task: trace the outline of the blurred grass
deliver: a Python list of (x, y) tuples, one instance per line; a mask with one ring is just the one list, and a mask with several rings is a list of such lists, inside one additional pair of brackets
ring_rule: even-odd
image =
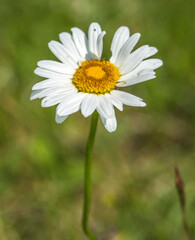
[(194, 118), (195, 114), (194, 101), (194, 67), (195, 55), (194, 48), (195, 36), (194, 25), (195, 21), (194, 14), (195, 7), (192, 0), (185, 2), (181, 0), (149, 1), (137, 0), (105, 1), (75, 0), (71, 1), (53, 0), (35, 0), (23, 1), (1, 0), (0, 17), (0, 137), (0, 240), (7, 240), (84, 239), (80, 226), (83, 196), (83, 169), (85, 144), (91, 119), (84, 119), (79, 112), (68, 118), (63, 125), (58, 125), (54, 122), (55, 108), (41, 109), (39, 101), (29, 102), (31, 86), (42, 79), (34, 75), (33, 71), (38, 60), (55, 58), (46, 45), (51, 40), (58, 40), (58, 34), (63, 31), (70, 31), (71, 27), (77, 26), (86, 32), (90, 23), (97, 20), (107, 32), (104, 41), (104, 55), (107, 59), (110, 55), (109, 47), (115, 30), (122, 25), (130, 27), (132, 33), (139, 32), (143, 35), (138, 45), (148, 44), (158, 47), (159, 53), (155, 56), (164, 60), (164, 66), (157, 71), (157, 79), (130, 87), (128, 91), (143, 98), (148, 106), (144, 109), (126, 107), (122, 114), (117, 112), (118, 128), (112, 135), (107, 132), (100, 122), (95, 146), (93, 172), (93, 191), (91, 225), (95, 232), (104, 240), (168, 240), (172, 239), (185, 240), (182, 225), (179, 202), (174, 183), (174, 165), (179, 167), (186, 185), (187, 203), (187, 217), (191, 233), (195, 236), (195, 215), (194, 132)]

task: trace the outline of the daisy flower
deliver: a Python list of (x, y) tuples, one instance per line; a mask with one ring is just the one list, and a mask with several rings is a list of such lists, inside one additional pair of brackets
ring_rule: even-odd
[(112, 56), (108, 61), (102, 58), (103, 44), (103, 38), (106, 32), (101, 30), (99, 23), (93, 23), (89, 26), (88, 35), (88, 39), (83, 31), (76, 27), (71, 29), (72, 34), (66, 32), (60, 33), (59, 37), (61, 42), (53, 41), (49, 42), (49, 47), (52, 52), (61, 62), (47, 60), (39, 61), (34, 73), (46, 79), (34, 85), (32, 89), (31, 100), (39, 98), (43, 98), (41, 103), (42, 107), (48, 107), (57, 105), (55, 119), (57, 123), (61, 123), (70, 115), (80, 110), (84, 117), (88, 117), (96, 110), (99, 114), (103, 124), (108, 131), (112, 132), (116, 130), (117, 124), (114, 107), (122, 111), (124, 105), (140, 107), (146, 106), (142, 99), (124, 91), (118, 89), (132, 85), (155, 78), (155, 74), (154, 70), (162, 65), (162, 60), (154, 58), (148, 59), (157, 52), (157, 48), (145, 45), (133, 51), (141, 35), (138, 33), (131, 35), (128, 27), (121, 26), (115, 33), (111, 45)]

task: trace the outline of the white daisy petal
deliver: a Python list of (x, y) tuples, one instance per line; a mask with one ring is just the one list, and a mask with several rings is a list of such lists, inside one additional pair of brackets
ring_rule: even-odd
[(159, 59), (149, 59), (142, 61), (134, 70), (126, 74), (121, 76), (121, 78), (117, 81), (122, 82), (135, 78), (140, 75), (141, 71), (143, 74), (143, 70), (147, 69), (154, 70), (160, 67), (161, 65), (162, 67), (163, 62)]
[(98, 58), (97, 45), (97, 41), (98, 37), (102, 31), (100, 25), (97, 23), (93, 23), (89, 26), (88, 35), (88, 48), (92, 58), (98, 59), (99, 57)]
[(114, 118), (110, 118), (106, 120), (106, 123), (105, 128), (110, 132), (114, 132), (116, 130), (117, 126), (117, 124), (116, 117), (112, 117)]
[(74, 56), (70, 51), (61, 44), (59, 42), (55, 41), (52, 40), (48, 45), (50, 49), (56, 57), (64, 63), (71, 66), (75, 69), (77, 69), (78, 66), (77, 61), (79, 61), (79, 59), (75, 60), (74, 57)]
[(110, 94), (108, 94), (111, 102), (115, 107), (121, 111), (123, 111), (123, 106), (122, 102), (118, 99), (114, 97)]
[(141, 63), (141, 62), (145, 57), (149, 51), (149, 47), (150, 46), (146, 45), (144, 46), (143, 46), (139, 48), (129, 55), (126, 59), (126, 60), (120, 68), (120, 72), (121, 74), (125, 74), (131, 71)]
[(149, 71), (143, 75), (135, 77), (136, 78), (132, 78), (125, 81), (121, 81), (118, 83), (117, 84), (118, 87), (124, 87), (140, 83), (141, 82), (142, 82), (156, 78), (155, 74), (152, 70), (151, 73)]
[(111, 93), (112, 96), (120, 100), (123, 104), (130, 106), (134, 106), (143, 107), (147, 105), (142, 101), (142, 99), (138, 97), (128, 93), (121, 91), (117, 90), (113, 90)]
[(54, 95), (49, 95), (42, 100), (41, 105), (43, 107), (48, 107), (53, 106), (65, 100), (66, 97), (71, 95), (77, 93), (77, 90), (75, 89), (71, 89)]
[(59, 73), (45, 69), (38, 67), (34, 70), (34, 72), (35, 74), (42, 77), (47, 78), (59, 78), (57, 79), (61, 78), (62, 80), (62, 78), (66, 79), (70, 77), (71, 75)]
[(75, 61), (76, 62), (80, 61), (81, 57), (77, 50), (77, 49), (74, 42), (71, 34), (66, 32), (62, 32), (64, 33), (60, 33), (59, 36), (60, 40), (63, 44), (67, 50), (67, 52)]
[(63, 102), (60, 103), (57, 108), (57, 114), (60, 116), (69, 115), (78, 111), (79, 111), (81, 103), (86, 94), (79, 92), (81, 93), (76, 93), (66, 97)]
[(98, 97), (96, 95), (92, 94), (86, 94), (86, 95), (83, 100), (81, 104), (81, 111), (84, 117), (88, 117), (89, 116), (94, 112), (98, 105)]
[(87, 45), (88, 47), (88, 41), (86, 36), (84, 32), (78, 28), (74, 27), (76, 28), (72, 28), (71, 30), (73, 34), (73, 39), (77, 48), (78, 51), (83, 59), (85, 59), (88, 52)]
[(143, 69), (144, 67), (148, 69), (152, 69), (154, 70), (158, 68), (163, 65), (163, 61), (162, 60), (153, 58), (154, 59), (149, 59), (145, 60), (139, 65), (141, 69), (142, 68)]
[(72, 86), (72, 80), (68, 79), (58, 80), (60, 79), (49, 79), (45, 80), (35, 84), (32, 88), (32, 90), (45, 89), (43, 88), (60, 87), (58, 88), (65, 86), (63, 85), (67, 85), (71, 84)]
[(38, 61), (37, 65), (42, 68), (52, 71), (59, 73), (65, 74), (66, 75), (70, 75), (74, 74), (75, 70), (71, 67), (66, 65), (67, 64), (56, 62), (57, 61), (45, 60), (41, 60), (43, 61)]
[(104, 126), (107, 130), (107, 131), (111, 132), (110, 133), (115, 131), (117, 127), (117, 123), (116, 118), (114, 115), (112, 118), (105, 118), (101, 116), (103, 115), (100, 115), (102, 122)]
[(66, 120), (69, 115), (65, 116), (59, 116), (56, 112), (55, 119), (56, 123), (61, 124), (62, 122)]
[[(141, 62), (132, 72), (137, 73), (138, 73), (143, 70), (145, 69), (149, 69), (154, 70), (158, 68), (163, 65), (163, 64), (162, 60), (158, 59), (154, 59), (155, 58), (151, 59), (148, 59)], [(123, 76), (125, 76), (124, 74)]]
[(52, 40), (52, 42), (51, 40), (48, 44), (48, 46), (54, 55), (62, 62), (68, 65), (72, 66), (72, 64), (68, 61), (70, 61), (65, 51), (64, 52), (65, 47), (61, 44), (58, 42)]
[(39, 98), (39, 93), (40, 95), (41, 90), (33, 90), (30, 96), (30, 100), (34, 100), (38, 98)]
[(35, 74), (42, 77), (52, 79), (62, 79), (66, 80), (67, 79), (71, 79), (69, 78), (73, 75), (71, 74), (65, 74), (59, 73), (49, 70), (43, 68), (37, 67), (34, 71)]
[(158, 49), (154, 47), (149, 47), (149, 51), (145, 57), (146, 58), (150, 57), (151, 56), (152, 56), (158, 52)]
[(61, 93), (66, 93), (66, 92), (71, 90), (75, 90), (74, 84), (73, 86), (72, 84), (70, 85), (65, 86), (58, 88), (60, 87), (55, 87), (55, 88), (53, 87), (44, 89), (43, 88), (40, 92), (38, 96), (38, 98), (42, 98), (48, 96), (53, 96), (57, 95)]
[(110, 58), (110, 62), (115, 63), (116, 59), (121, 48), (127, 40), (129, 38), (130, 32), (128, 27), (125, 27), (124, 26), (120, 27), (115, 33), (111, 44), (112, 57)]
[(105, 31), (104, 31), (100, 33), (97, 39), (97, 50), (98, 58), (100, 59), (102, 54), (103, 48), (103, 38), (106, 33)]
[(98, 104), (97, 109), (97, 110), (100, 115), (102, 115), (102, 117), (107, 118), (111, 118), (113, 116), (114, 110), (113, 105), (112, 105), (110, 100), (109, 99), (106, 95), (98, 95), (99, 106)]
[(117, 58), (115, 62), (115, 65), (118, 67), (120, 67), (127, 58), (137, 43), (141, 35), (140, 33), (136, 33), (134, 34), (128, 39), (120, 50), (118, 54)]

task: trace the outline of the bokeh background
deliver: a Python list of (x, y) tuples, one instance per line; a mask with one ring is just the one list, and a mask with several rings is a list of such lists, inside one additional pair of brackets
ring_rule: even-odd
[(58, 34), (76, 26), (87, 32), (89, 24), (93, 21), (97, 21), (107, 33), (104, 39), (104, 57), (109, 58), (112, 37), (117, 28), (122, 25), (128, 26), (132, 33), (139, 32), (143, 35), (137, 46), (148, 44), (158, 47), (159, 51), (156, 56), (164, 61), (164, 66), (157, 70), (157, 79), (129, 87), (128, 91), (143, 98), (147, 104), (146, 108), (125, 107), (122, 113), (117, 111), (118, 127), (115, 133), (109, 134), (99, 122), (94, 152), (92, 200), (90, 226), (101, 240), (183, 240), (187, 239), (183, 230), (179, 201), (174, 181), (174, 167), (178, 166), (186, 187), (187, 209), (187, 219), (192, 237), (195, 236), (195, 130), (194, 86), (195, 38), (195, 8), (192, 0), (147, 0), (123, 0), (117, 1), (91, 0), (27, 0), (1, 0), (0, 15), (0, 240), (72, 240), (85, 239), (80, 226), (83, 200), (83, 176), (85, 147), (91, 118), (84, 119), (79, 112), (71, 116), (61, 126), (54, 123), (55, 107), (42, 109), (39, 100), (29, 102), (29, 96), (33, 85), (43, 79), (33, 74), (38, 60), (56, 59), (49, 50), (47, 44), (51, 40), (58, 40)]

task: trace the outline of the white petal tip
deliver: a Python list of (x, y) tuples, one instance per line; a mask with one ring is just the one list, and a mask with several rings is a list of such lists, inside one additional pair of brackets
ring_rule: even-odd
[(53, 40), (51, 40), (48, 44), (48, 46), (51, 50), (53, 48), (53, 44), (56, 42)]
[(145, 107), (146, 105), (146, 103), (142, 102), (140, 103), (140, 107)]
[[(82, 108), (81, 106), (81, 111), (82, 115), (86, 118), (92, 115), (95, 110), (95, 109), (91, 111), (87, 111), (82, 109)], [(83, 110), (83, 111), (82, 112), (82, 110)]]
[(106, 122), (105, 127), (108, 131), (108, 132), (112, 133), (112, 132), (116, 131), (117, 126), (117, 122), (115, 116), (114, 118), (106, 119)]
[(37, 76), (38, 68), (38, 66), (34, 71), (34, 72)]
[(60, 37), (64, 35), (64, 32), (63, 32), (59, 34), (59, 38)]
[(92, 114), (84, 114), (81, 110), (82, 115), (86, 118), (90, 116)]
[(106, 128), (109, 133), (112, 133), (116, 131), (116, 129), (112, 129)]
[(49, 49), (50, 47), (52, 43), (52, 42), (51, 40), (48, 44)]
[(95, 22), (93, 22), (89, 25), (92, 26), (100, 26), (99, 23)]
[(57, 124), (61, 124), (63, 121), (64, 120), (60, 121), (55, 120)]
[(55, 120), (57, 124), (61, 124), (64, 120), (67, 120), (65, 119), (69, 116), (60, 116), (57, 114), (56, 113)]
[(41, 102), (41, 107), (45, 108), (48, 107), (47, 104), (47, 100), (44, 100), (44, 98)]
[(138, 33), (133, 34), (138, 38), (142, 37), (141, 36), (141, 35), (142, 34)]
[(128, 30), (130, 29), (126, 26), (122, 26), (118, 28), (124, 30)]
[(159, 63), (158, 67), (161, 67), (163, 65), (163, 61), (159, 59)]
[(40, 90), (33, 90), (30, 96), (30, 100), (34, 100), (39, 98), (39, 96)]
[(37, 97), (34, 96), (34, 93), (31, 93), (30, 97), (30, 101), (35, 100)]

